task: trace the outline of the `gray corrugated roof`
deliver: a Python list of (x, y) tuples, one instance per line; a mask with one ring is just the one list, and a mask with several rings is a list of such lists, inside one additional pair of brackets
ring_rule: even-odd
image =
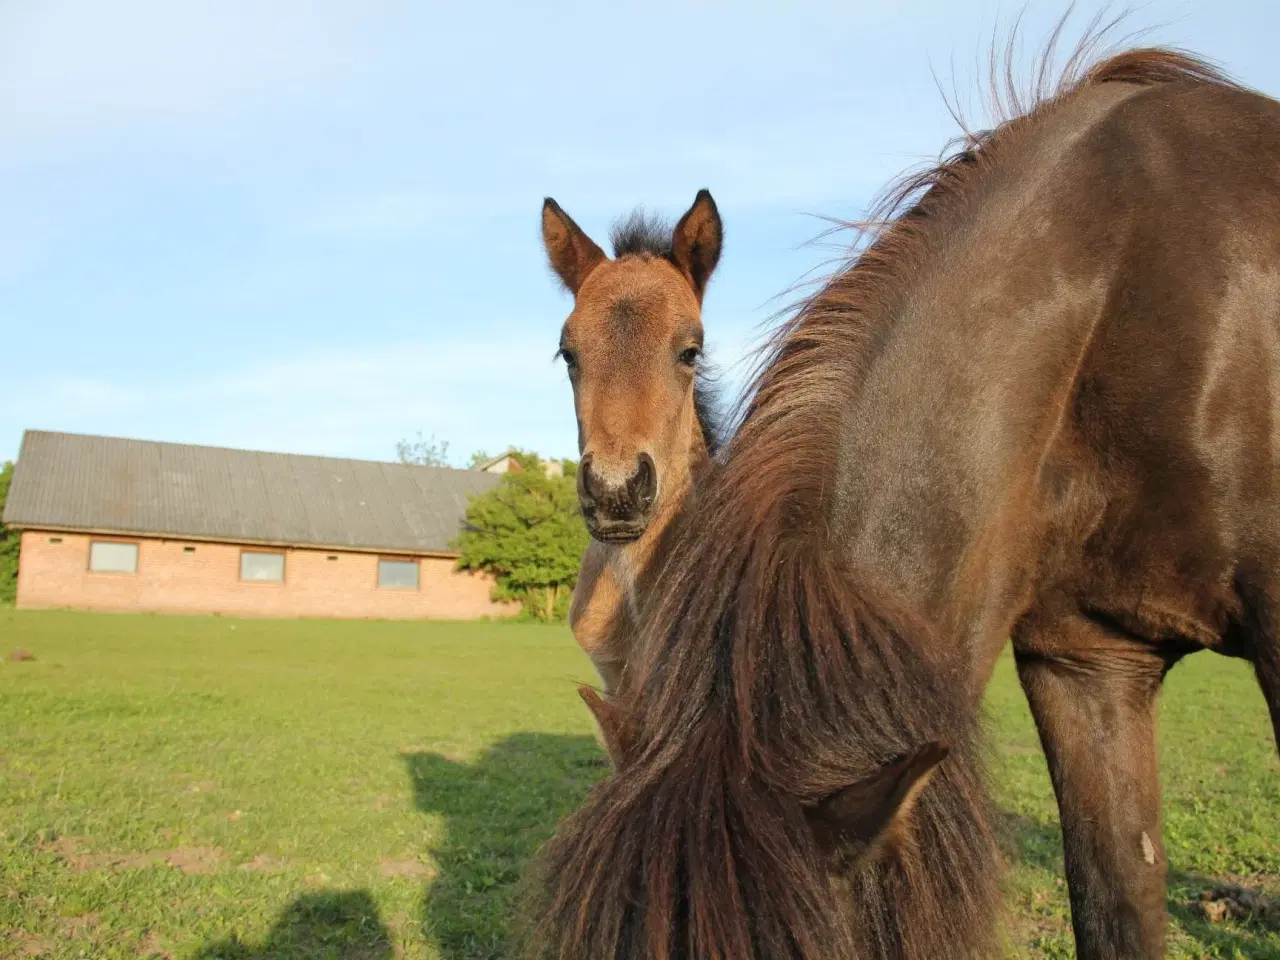
[(231, 540), (413, 552), (452, 552), (448, 542), (458, 533), (470, 495), (485, 492), (500, 482), (500, 476), (481, 472), (38, 431), (25, 432), (2, 522), (18, 528), (57, 528)]

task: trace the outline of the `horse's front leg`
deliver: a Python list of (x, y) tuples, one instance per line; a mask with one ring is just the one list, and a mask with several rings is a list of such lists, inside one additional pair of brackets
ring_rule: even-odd
[(1160, 824), (1160, 792), (1155, 731), (1157, 694), (1169, 662), (1150, 647), (1079, 615), (1047, 622), (1028, 619), (1013, 638), (1018, 670), (1044, 747), (1060, 811), (1074, 934), (1079, 960), (1158, 960), (1164, 956), (1166, 867)]

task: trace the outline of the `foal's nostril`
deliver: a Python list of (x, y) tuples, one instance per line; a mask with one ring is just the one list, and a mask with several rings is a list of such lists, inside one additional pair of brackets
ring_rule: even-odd
[(639, 465), (637, 471), (628, 482), (628, 493), (632, 501), (645, 510), (649, 509), (652, 505), (656, 496), (657, 488), (657, 478), (656, 467), (651, 457), (646, 453), (640, 453), (639, 458)]
[(592, 471), (592, 457), (589, 453), (580, 463), (578, 474), (578, 490), (580, 498), (585, 502), (594, 504), (606, 492), (600, 480)]

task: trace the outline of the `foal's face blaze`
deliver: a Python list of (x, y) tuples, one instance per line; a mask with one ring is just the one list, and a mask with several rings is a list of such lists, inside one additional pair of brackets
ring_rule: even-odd
[(562, 330), (560, 348), (573, 387), (581, 460), (578, 475), (579, 500), (588, 531), (598, 542), (625, 543), (639, 539), (660, 509), (664, 494), (683, 491), (693, 460), (704, 453), (693, 390), (702, 347), (701, 294), (719, 256), (720, 222), (712, 200), (704, 191), (674, 231), (672, 259), (643, 253), (610, 259), (549, 199), (543, 207), (543, 239), (553, 267), (576, 299)]

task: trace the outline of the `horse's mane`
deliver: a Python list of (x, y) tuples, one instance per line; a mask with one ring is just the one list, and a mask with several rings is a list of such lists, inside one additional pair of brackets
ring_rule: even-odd
[(724, 427), (722, 417), (722, 409), (718, 386), (714, 381), (713, 375), (701, 368), (695, 381), (694, 394), (695, 412), (705, 445), (710, 456), (716, 457), (724, 440)]
[[(946, 221), (1003, 154), (1061, 102), (1099, 84), (1229, 83), (1194, 57), (1162, 49), (1136, 49), (1086, 67), (1075, 56), (1056, 91), (981, 136), (970, 136), (963, 151), (898, 183), (877, 206), (869, 243), (779, 329), (752, 384), (745, 414), (719, 465), (702, 479), (641, 582), (645, 621), (620, 696), (631, 746), (618, 773), (603, 781), (548, 845), (534, 875), (540, 884), (530, 954), (566, 960), (760, 960), (943, 956), (961, 960), (995, 955), (999, 905), (998, 862), (976, 710), (963, 668), (911, 609), (865, 571), (851, 570), (829, 531), (842, 402), (874, 332), (864, 320), (891, 309), (905, 275), (929, 251), (934, 224)], [(953, 752), (919, 798), (901, 855), (863, 870), (838, 892), (826, 874), (801, 809), (934, 738), (948, 740)]]
[(1100, 27), (1098, 15), (1054, 82), (1049, 71), (1065, 17), (1051, 34), (1040, 59), (1031, 93), (1020, 91), (1013, 72), (1014, 40), (1009, 41), (1002, 71), (994, 46), (991, 58), (988, 101), (997, 124), (988, 130), (970, 131), (957, 108), (948, 106), (964, 133), (958, 140), (961, 146), (935, 164), (899, 176), (871, 203), (867, 217), (857, 221), (833, 221), (820, 240), (843, 231), (852, 232), (851, 256), (840, 261), (831, 275), (803, 284), (803, 288), (819, 287), (819, 293), (782, 312), (789, 314), (757, 352), (755, 372), (743, 394), (744, 410), (735, 411), (736, 420), (744, 420), (757, 405), (756, 396), (765, 381), (785, 380), (785, 371), (774, 368), (794, 331), (803, 324), (813, 330), (826, 326), (821, 317), (843, 332), (844, 341), (832, 349), (838, 350), (860, 334), (849, 330), (851, 320), (876, 313), (896, 297), (900, 278), (931, 249), (935, 235), (932, 227), (970, 199), (1009, 145), (1022, 142), (1063, 102), (1091, 88), (1112, 83), (1152, 86), (1179, 81), (1240, 89), (1239, 85), (1206, 60), (1186, 52), (1165, 48), (1136, 48), (1094, 61), (1089, 58), (1119, 21)]

